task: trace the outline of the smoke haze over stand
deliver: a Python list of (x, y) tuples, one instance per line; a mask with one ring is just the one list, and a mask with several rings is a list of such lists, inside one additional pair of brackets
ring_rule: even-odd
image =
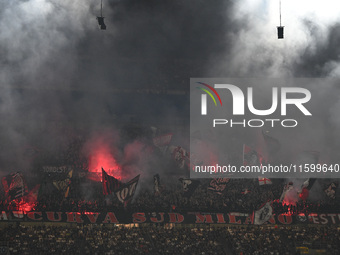
[[(139, 93), (140, 89), (171, 90), (188, 90), (189, 77), (277, 77), (303, 76), (312, 77), (337, 77), (339, 69), (337, 39), (339, 35), (339, 23), (334, 4), (320, 3), (320, 7), (304, 1), (302, 5), (287, 0), (282, 6), (285, 40), (276, 40), (276, 27), (278, 23), (278, 6), (267, 1), (216, 1), (212, 4), (205, 1), (104, 1), (104, 14), (107, 27), (106, 31), (98, 31), (95, 16), (99, 15), (99, 2), (81, 1), (62, 3), (55, 1), (31, 0), (2, 2), (0, 21), (1, 78), (0, 114), (2, 121), (0, 127), (2, 140), (1, 157), (3, 175), (16, 169), (28, 169), (31, 163), (24, 160), (19, 149), (28, 144), (53, 153), (66, 146), (65, 126), (77, 133), (78, 128), (87, 135), (108, 126), (118, 126), (130, 121), (131, 117), (142, 123), (163, 126), (188, 126), (187, 118), (189, 110), (188, 95), (147, 94)], [(313, 136), (312, 144), (322, 144), (322, 155), (335, 154), (330, 158), (337, 158), (340, 150), (337, 140), (340, 122), (338, 88), (335, 86), (318, 91), (321, 99), (332, 95), (332, 100), (313, 102), (313, 113), (323, 115), (324, 123), (305, 131), (305, 137), (298, 138), (304, 141)], [(285, 137), (294, 137), (294, 133), (281, 135), (273, 130), (271, 134), (284, 143)], [(244, 131), (238, 130), (227, 135), (231, 140), (243, 135)], [(293, 146), (287, 141), (286, 147), (305, 148), (299, 144)], [(255, 134), (246, 136), (256, 145)]]

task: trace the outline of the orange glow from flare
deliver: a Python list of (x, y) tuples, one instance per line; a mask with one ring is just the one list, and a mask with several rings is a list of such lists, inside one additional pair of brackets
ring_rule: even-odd
[(89, 172), (94, 174), (88, 176), (89, 179), (96, 181), (101, 181), (102, 175), (102, 168), (110, 175), (115, 177), (116, 178), (121, 180), (122, 175), (121, 171), (121, 167), (116, 161), (112, 154), (111, 155), (110, 149), (108, 145), (101, 145), (93, 151), (89, 158)]
[(17, 206), (19, 206), (19, 211), (28, 212), (32, 211), (33, 207), (34, 209), (35, 204), (33, 203), (27, 203), (23, 202), (25, 203), (21, 203)]

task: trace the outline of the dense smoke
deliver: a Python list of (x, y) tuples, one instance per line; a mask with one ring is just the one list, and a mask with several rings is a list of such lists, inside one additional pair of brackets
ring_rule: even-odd
[[(30, 160), (25, 160), (25, 146), (38, 147), (40, 152), (56, 153), (68, 147), (69, 137), (73, 138), (80, 134), (92, 138), (92, 133), (105, 128), (119, 129), (126, 124), (146, 126), (150, 124), (157, 126), (177, 129), (182, 136), (182, 130), (188, 123), (184, 117), (188, 115), (188, 104), (185, 93), (158, 94), (164, 90), (187, 91), (189, 76), (202, 76), (210, 53), (219, 49), (222, 44), (216, 40), (224, 30), (218, 26), (224, 22), (225, 3), (221, 1), (215, 6), (201, 2), (195, 8), (192, 1), (117, 1), (103, 2), (103, 13), (108, 30), (102, 31), (97, 28), (96, 16), (100, 16), (100, 3), (84, 2), (60, 3), (56, 1), (31, 0), (2, 3), (1, 14), (1, 86), (2, 90), (0, 107), (2, 120), (1, 130), (2, 144), (2, 155), (1, 159), (4, 173), (18, 169), (22, 170), (30, 168)], [(211, 19), (216, 13), (220, 13), (217, 18)], [(206, 38), (212, 41), (207, 45)], [(144, 94), (149, 91), (157, 94)]]
[[(32, 167), (32, 158), (27, 155), (27, 148), (38, 148), (38, 152), (53, 155), (68, 148), (70, 140), (85, 137), (83, 152), (90, 156), (94, 137), (106, 140), (107, 145), (119, 164), (134, 175), (140, 168), (162, 171), (162, 164), (156, 165), (151, 169), (147, 149), (151, 139), (150, 126), (156, 126), (167, 132), (174, 132), (174, 145), (188, 146), (189, 104), (189, 77), (271, 77), (285, 79), (290, 77), (337, 78), (340, 69), (338, 40), (340, 35), (338, 9), (333, 2), (282, 1), (282, 24), (285, 28), (285, 39), (277, 40), (276, 28), (279, 24), (279, 1), (227, 1), (167, 0), (163, 1), (147, 0), (103, 1), (103, 13), (107, 27), (106, 31), (98, 30), (96, 16), (100, 16), (100, 1), (81, 1), (63, 2), (52, 0), (17, 0), (0, 2), (0, 41), (1, 61), (0, 130), (1, 144), (0, 151), (1, 175), (16, 170), (23, 171)], [(339, 156), (340, 148), (338, 144), (340, 121), (339, 113), (340, 107), (339, 89), (336, 83), (327, 83), (324, 88), (322, 81), (315, 80), (309, 87), (313, 96), (309, 108), (315, 117), (313, 123), (302, 123), (300, 128), (294, 131), (270, 130), (270, 134), (282, 142), (281, 160), (291, 160), (292, 155), (307, 148), (320, 151), (322, 162), (335, 161)], [(228, 132), (229, 145), (248, 143), (256, 147), (264, 146), (260, 141), (261, 130), (250, 131), (238, 129)], [(124, 136), (119, 130), (129, 126), (141, 131), (143, 137)], [(241, 148), (236, 146), (227, 148), (229, 158), (242, 153)], [(264, 103), (268, 100), (266, 86), (259, 85), (257, 93), (265, 96)], [(104, 129), (104, 134), (98, 135)]]

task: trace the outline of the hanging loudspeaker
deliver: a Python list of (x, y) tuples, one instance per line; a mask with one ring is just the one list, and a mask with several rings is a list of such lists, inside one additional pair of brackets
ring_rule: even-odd
[(283, 39), (284, 37), (284, 27), (282, 26), (278, 26), (277, 29), (278, 35), (278, 39)]

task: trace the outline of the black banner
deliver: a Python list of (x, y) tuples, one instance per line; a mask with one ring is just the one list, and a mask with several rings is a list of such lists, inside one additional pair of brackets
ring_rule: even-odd
[[(85, 224), (118, 224), (141, 223), (158, 223), (162, 224), (166, 223), (185, 224), (226, 224), (245, 225), (254, 224), (254, 214), (240, 213), (214, 213), (192, 212), (181, 213), (175, 212), (129, 212), (125, 211), (111, 212), (86, 212), (82, 213), (76, 212), (58, 212), (48, 211), (44, 212), (34, 211), (28, 212), (16, 211), (8, 212), (2, 211), (0, 215), (0, 222), (13, 221), (36, 222), (61, 222)], [(340, 222), (340, 213), (335, 213), (333, 214), (311, 214), (307, 216), (303, 215), (290, 215), (286, 214), (274, 215), (262, 224), (282, 224), (286, 225), (299, 224), (317, 224), (322, 225), (331, 224), (338, 225)]]

